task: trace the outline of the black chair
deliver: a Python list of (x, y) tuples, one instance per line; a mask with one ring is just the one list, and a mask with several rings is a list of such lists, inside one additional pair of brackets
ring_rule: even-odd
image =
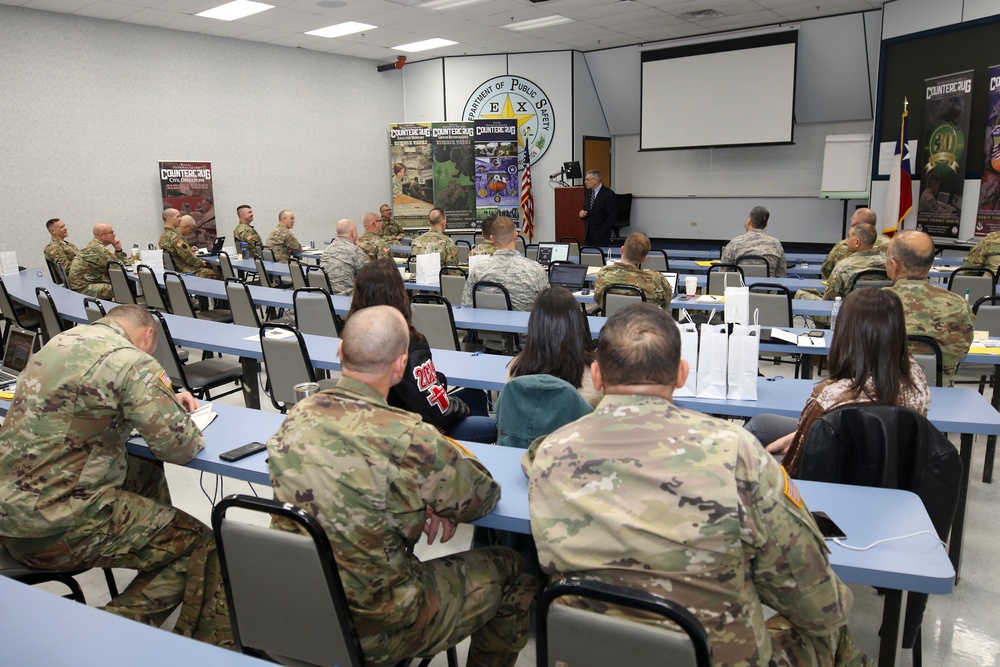
[(36, 287), (35, 291), (42, 320), (41, 333), (43, 344), (47, 343), (55, 336), (73, 326), (71, 323), (64, 322), (59, 316), (55, 303), (48, 289), (41, 287)]
[(631, 213), (633, 200), (634, 197), (632, 193), (616, 193), (617, 214), (612, 229), (612, 241), (616, 243), (620, 241), (620, 230), (624, 227), (630, 226)]
[(7, 340), (10, 324), (23, 329), (28, 329), (37, 331), (41, 325), (40, 317), (29, 311), (16, 307), (7, 290), (1, 277), (0, 280), (0, 315), (2, 315), (4, 322), (4, 329), (0, 340), (5, 346)]
[[(907, 338), (910, 344), (912, 356), (923, 369), (929, 385), (939, 387), (943, 386), (943, 354), (939, 344), (933, 339), (927, 336), (917, 335), (908, 335)], [(925, 350), (922, 346), (926, 346), (929, 352)]]
[(601, 267), (605, 266), (607, 262), (606, 254), (603, 249), (595, 246), (585, 246), (580, 248), (580, 253), (579, 257), (580, 263), (588, 266)]
[[(543, 591), (537, 609), (536, 666), (568, 665), (575, 667), (602, 667), (623, 663), (631, 667), (651, 667), (665, 665), (680, 667), (709, 667), (713, 664), (708, 635), (700, 621), (683, 606), (659, 596), (643, 591), (629, 589), (600, 582), (571, 578), (563, 580)], [(673, 625), (645, 623), (562, 604), (553, 604), (563, 596), (634, 609), (641, 618), (657, 617), (670, 621)]]
[[(759, 314), (757, 322), (762, 326), (784, 328), (788, 328), (792, 326), (793, 319), (791, 291), (783, 285), (767, 283), (755, 283), (749, 287), (749, 317), (753, 321), (755, 311)], [(775, 364), (786, 362), (782, 357), (790, 356), (795, 368), (795, 378), (799, 376), (802, 357), (798, 354), (780, 354), (772, 355), (767, 353), (772, 359)]]
[[(155, 273), (149, 266), (140, 264), (136, 269), (136, 273), (139, 283), (142, 288), (146, 306), (161, 312), (171, 312), (168, 303), (167, 299), (157, 280)], [(109, 272), (112, 268), (109, 263)]]
[(744, 276), (759, 277), (770, 278), (770, 265), (765, 257), (758, 255), (746, 254), (737, 259), (735, 263), (743, 270)]
[[(364, 667), (365, 662), (340, 575), (328, 537), (317, 520), (297, 507), (274, 500), (235, 494), (220, 501), (212, 511), (212, 524), (218, 551), (235, 644), (245, 654), (299, 666), (340, 665), (347, 667)], [(270, 519), (279, 518), (297, 527), (296, 532), (274, 529), (235, 520), (227, 516), (231, 509), (263, 515)], [(457, 652), (452, 648), (448, 650), (448, 667), (457, 667)], [(431, 661), (427, 657), (419, 665), (425, 667)]]
[[(988, 332), (992, 335), (1000, 335), (1000, 296), (993, 296), (982, 297), (974, 304), (973, 309), (976, 330)], [(996, 365), (972, 365), (960, 364), (960, 374), (963, 369), (972, 369), (979, 372), (979, 393), (984, 394), (987, 383), (996, 392)], [(997, 437), (991, 434), (987, 439), (983, 477), (984, 483), (991, 483)]]
[(150, 311), (159, 335), (157, 345), (153, 355), (167, 373), (174, 385), (187, 390), (200, 399), (211, 400), (211, 391), (224, 385), (235, 382), (237, 387), (216, 396), (217, 398), (241, 391), (243, 374), (241, 364), (220, 358), (212, 358), (186, 364), (181, 363), (177, 348), (163, 314), (151, 307)]
[(662, 249), (651, 249), (648, 254), (646, 260), (641, 264), (641, 268), (661, 272), (670, 272), (669, 259), (666, 251)]
[(455, 324), (452, 306), (448, 299), (439, 295), (423, 293), (411, 295), (411, 317), (414, 328), (426, 337), (431, 348), (461, 351), (461, 345)]
[(297, 258), (293, 257), (289, 259), (288, 264), (291, 282), (293, 289), (298, 289), (307, 287), (308, 285), (301, 261)]
[[(480, 281), (473, 286), (472, 293), (473, 308), (481, 308), (512, 311), (513, 307), (508, 291), (503, 285), (490, 281)], [(478, 337), (484, 345), (487, 351), (509, 354), (520, 350), (519, 335), (512, 333), (487, 333), (479, 332)]]
[(893, 283), (884, 269), (873, 268), (860, 271), (855, 274), (848, 287), (849, 292), (855, 289), (866, 288), (880, 288), (891, 286)]
[(116, 260), (112, 260), (107, 263), (108, 273), (114, 299), (117, 304), (137, 304), (137, 299), (133, 281), (129, 280), (125, 271), (124, 264)]
[[(746, 284), (745, 275), (742, 268), (735, 264), (725, 264), (721, 263), (710, 266), (707, 273), (707, 294), (718, 295), (724, 295), (725, 285), (742, 286)], [(729, 275), (732, 273), (738, 273), (738, 280)]]
[(312, 288), (318, 288), (323, 290), (329, 295), (332, 291), (327, 273), (321, 266), (315, 265), (306, 265), (303, 267), (305, 272), (307, 285)]
[[(264, 323), (259, 330), (263, 358), (268, 377), (269, 395), (273, 406), (282, 413), (286, 413), (296, 402), (294, 387), (300, 383), (319, 382), (322, 389), (332, 388), (335, 382), (327, 380), (318, 380), (301, 333), (294, 327), (282, 324)], [(283, 332), (283, 337), (274, 337), (269, 333), (273, 331)]]
[(306, 287), (294, 290), (293, 295), (293, 305), (295, 320), (295, 326), (301, 333), (336, 337), (340, 337), (341, 323), (335, 312), (329, 293), (319, 288)]
[(969, 303), (973, 304), (981, 298), (994, 295), (997, 282), (997, 275), (987, 267), (960, 267), (951, 272), (948, 281), (948, 290), (963, 296), (967, 295)]
[(86, 297), (84, 300), (84, 308), (88, 319), (88, 323), (93, 323), (102, 318), (106, 315), (106, 311), (104, 305), (99, 299), (92, 297)]
[(220, 251), (218, 255), (220, 269), (223, 280), (234, 279), (238, 277), (233, 267), (228, 253), (224, 251)]
[(163, 276), (163, 280), (169, 299), (172, 314), (186, 317), (224, 323), (233, 323), (233, 315), (230, 309), (197, 310), (186, 287), (183, 276), (175, 272), (166, 271)]
[(646, 302), (646, 295), (641, 289), (633, 285), (621, 284), (608, 284), (597, 297), (597, 302), (603, 304), (602, 309), (604, 316), (609, 317), (619, 310), (635, 303)]
[(468, 275), (467, 271), (459, 267), (451, 266), (443, 266), (439, 271), (439, 286), (440, 294), (450, 302), (454, 304), (461, 304)]
[[(909, 490), (920, 497), (941, 540), (947, 540), (957, 506), (963, 468), (959, 453), (953, 444), (924, 417), (915, 411), (896, 406), (872, 405), (850, 405), (833, 410), (816, 421), (805, 438), (797, 477), (806, 480), (852, 485)], [(907, 598), (902, 646), (914, 649), (914, 665), (920, 665), (920, 627), (928, 595), (912, 593)]]
[(53, 260), (46, 257), (45, 260), (48, 269), (53, 282), (60, 286), (69, 287), (68, 279), (65, 268), (59, 260)]

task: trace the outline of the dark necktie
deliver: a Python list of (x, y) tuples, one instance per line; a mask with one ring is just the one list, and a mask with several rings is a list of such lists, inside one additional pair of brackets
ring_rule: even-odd
[(591, 190), (590, 193), (590, 199), (588, 207), (588, 211), (592, 209), (596, 198), (596, 190)]

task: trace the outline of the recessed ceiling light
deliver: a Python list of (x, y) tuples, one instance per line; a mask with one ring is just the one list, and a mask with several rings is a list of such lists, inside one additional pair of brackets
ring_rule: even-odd
[(552, 16), (513, 23), (502, 25), (501, 27), (511, 30), (520, 31), (530, 30), (558, 25), (573, 22), (573, 19), (559, 15), (552, 15)]
[(311, 31), (304, 33), (310, 35), (329, 38), (334, 38), (377, 28), (378, 26), (351, 21), (342, 23)]
[(457, 44), (457, 42), (450, 40), (438, 38), (434, 38), (393, 47), (391, 49), (409, 52), (418, 52)]
[(227, 21), (235, 20), (273, 8), (273, 5), (257, 2), (250, 0), (234, 0), (234, 1), (197, 14), (197, 16)]
[(348, 4), (342, 0), (320, 0), (317, 2), (317, 6), (329, 9), (333, 9), (345, 7)]
[(415, 5), (421, 9), (444, 11), (464, 7), (488, 1), (489, 0), (431, 0)]

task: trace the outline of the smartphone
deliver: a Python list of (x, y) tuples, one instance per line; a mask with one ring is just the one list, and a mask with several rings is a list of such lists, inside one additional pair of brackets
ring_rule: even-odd
[(813, 330), (808, 332), (807, 336), (809, 337), (816, 338), (823, 338), (824, 336), (824, 331), (820, 330)]
[(227, 462), (234, 462), (242, 459), (259, 452), (266, 450), (266, 444), (259, 442), (252, 442), (222, 453), (219, 456), (220, 459)]
[(846, 538), (846, 534), (842, 530), (825, 512), (811, 512), (812, 515), (824, 539), (842, 539)]

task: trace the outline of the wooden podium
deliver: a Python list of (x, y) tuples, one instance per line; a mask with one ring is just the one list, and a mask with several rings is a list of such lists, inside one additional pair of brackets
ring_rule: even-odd
[(580, 186), (555, 187), (555, 228), (556, 232), (554, 242), (565, 236), (573, 236), (579, 241), (580, 245), (584, 245), (585, 235), (585, 222), (578, 216), (583, 207), (584, 194), (585, 188)]

